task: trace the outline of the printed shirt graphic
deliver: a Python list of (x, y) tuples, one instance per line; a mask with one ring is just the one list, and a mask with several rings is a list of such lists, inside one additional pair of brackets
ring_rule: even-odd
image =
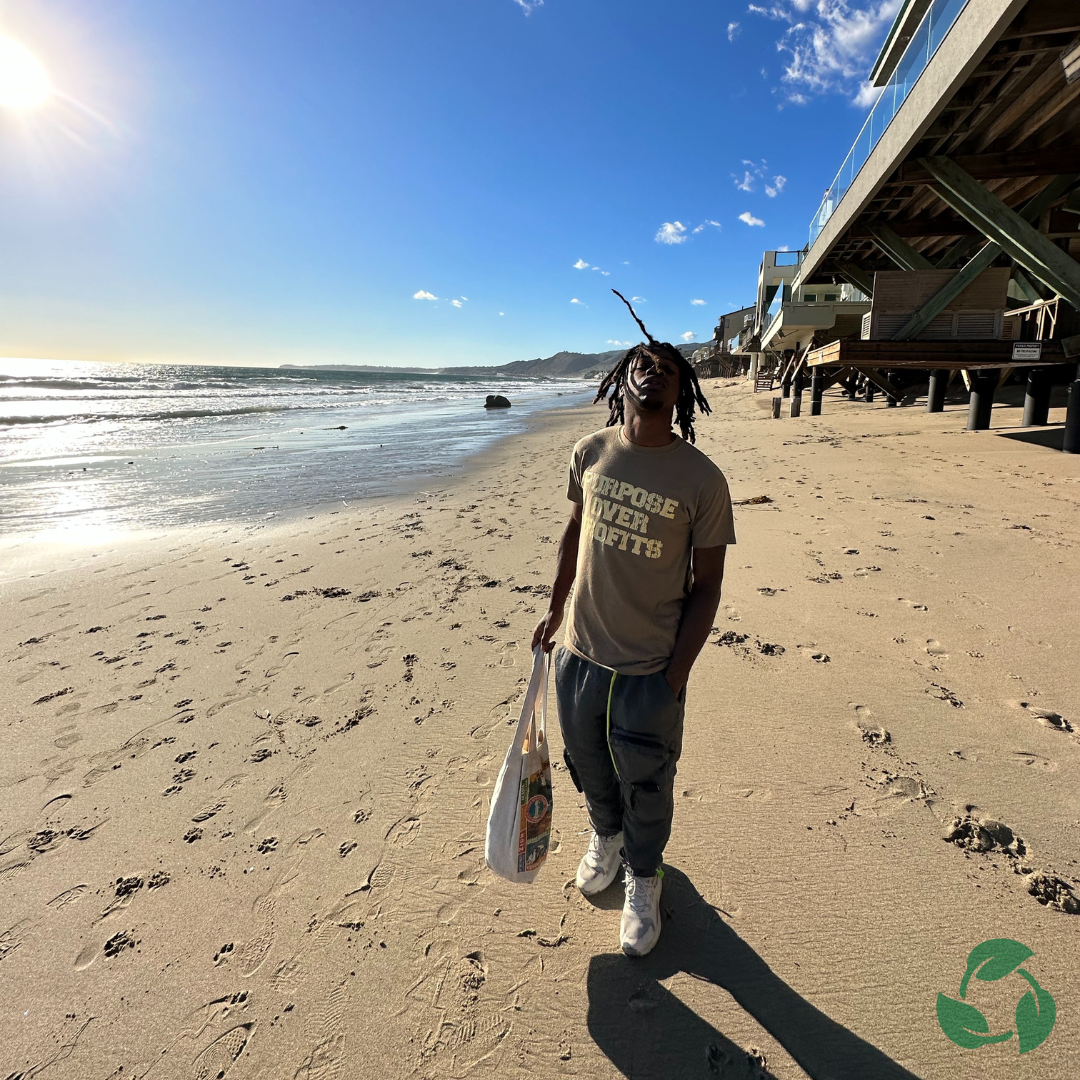
[(642, 447), (628, 441), (618, 426), (590, 434), (575, 446), (570, 464), (567, 497), (583, 507), (575, 587), (569, 613), (565, 645), (577, 655), (622, 674), (645, 675), (664, 669), (670, 659), (690, 582), (691, 550), (736, 543), (727, 481), (719, 468), (703, 453), (680, 438), (663, 447)]

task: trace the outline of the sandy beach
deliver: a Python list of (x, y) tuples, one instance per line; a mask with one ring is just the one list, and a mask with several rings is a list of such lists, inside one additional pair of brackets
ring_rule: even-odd
[[(826, 399), (823, 417), (774, 421), (744, 380), (706, 382), (714, 413), (700, 422), (698, 444), (726, 473), (740, 504), (717, 625), (692, 674), (663, 899), (665, 932), (653, 955), (636, 962), (618, 954), (619, 887), (589, 903), (572, 886), (588, 823), (566, 769), (556, 762), (553, 852), (533, 886), (504, 884), (483, 866), (486, 809), (529, 669), (529, 637), (544, 608), (563, 520), (566, 459), (575, 441), (604, 422), (601, 407), (556, 409), (472, 463), (464, 476), (394, 501), (263, 527), (235, 525), (91, 548), (11, 549), (2, 581), (0, 769), (0, 1077), (51, 1080), (514, 1077), (939, 1078), (1062, 1080), (1080, 1073), (1080, 944), (1080, 723), (1080, 629), (1073, 615), (1080, 575), (1080, 475), (1075, 458), (989, 432), (965, 434), (963, 407), (936, 414)], [(944, 1038), (934, 1012), (939, 991), (955, 998), (970, 949), (990, 938), (1014, 938), (1035, 952), (1026, 966), (1057, 1002), (1056, 1026), (1042, 1047), (1020, 1056), (1016, 1040), (966, 1051)], [(1025, 985), (1016, 975), (969, 990), (994, 1033), (1008, 1028)], [(996, 409), (995, 428), (1019, 422), (1019, 410)]]

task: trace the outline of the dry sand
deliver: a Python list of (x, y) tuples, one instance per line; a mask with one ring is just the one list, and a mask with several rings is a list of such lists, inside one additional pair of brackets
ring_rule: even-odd
[[(543, 607), (565, 512), (563, 473), (571, 444), (602, 421), (599, 409), (567, 408), (474, 464), (463, 480), (377, 508), (350, 509), (273, 528), (242, 527), (7, 560), (0, 645), (0, 1076), (61, 1078), (614, 1077), (1014, 1078), (1060, 1080), (1080, 1074), (1080, 920), (1029, 893), (1080, 878), (1080, 665), (1077, 459), (988, 433), (964, 434), (962, 408), (938, 416), (827, 399), (825, 416), (773, 422), (742, 381), (708, 383), (715, 414), (700, 424), (699, 445), (726, 470), (736, 500), (768, 495), (773, 502), (741, 507), (716, 629), (691, 677), (660, 946), (643, 962), (617, 956), (619, 888), (590, 904), (571, 885), (587, 822), (565, 768), (556, 767), (554, 853), (531, 888), (495, 880), (482, 863), (485, 811), (529, 666), (528, 639)], [(969, 1051), (947, 1042), (934, 1019), (937, 992), (956, 997), (968, 952), (986, 938), (1017, 938), (1036, 952), (1026, 966), (1057, 1001), (1057, 1025), (1045, 1044), (1020, 1057), (1016, 1041)], [(995, 1031), (1007, 1030), (1025, 984), (1016, 975), (969, 990)], [(962, 817), (955, 843), (942, 837)]]

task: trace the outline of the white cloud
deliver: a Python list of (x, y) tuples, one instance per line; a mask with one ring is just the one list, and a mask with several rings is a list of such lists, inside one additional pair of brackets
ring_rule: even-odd
[(573, 264), (574, 268), (581, 270), (588, 268), (590, 265), (589, 263), (580, 258)]
[(852, 103), (859, 107), (869, 109), (876, 103), (884, 88), (875, 86), (867, 80), (860, 87)]
[(706, 226), (710, 225), (715, 227), (719, 230), (722, 231), (721, 223), (712, 219), (707, 219), (692, 230), (692, 234), (697, 234), (704, 230)]
[(617, 339), (608, 339), (606, 343), (618, 347), (629, 347), (632, 343), (629, 341), (621, 341)]
[(655, 242), (670, 245), (681, 244), (687, 240), (686, 231), (686, 227), (680, 221), (664, 222), (654, 237)]
[(647, 302), (645, 297), (639, 296), (633, 296), (631, 299), (632, 302)]
[(413, 294), (413, 299), (426, 300), (437, 300), (438, 297), (427, 291), (422, 289)]
[(787, 101), (796, 104), (806, 104), (809, 95), (836, 92), (846, 94), (857, 106), (866, 107), (875, 100), (875, 93), (865, 82), (866, 72), (904, 0), (775, 0), (767, 6), (751, 4), (748, 11), (788, 25), (775, 46), (786, 58), (782, 80)]
[(692, 331), (686, 331), (680, 336), (684, 342), (690, 342), (696, 337), (696, 333)]
[(513, 0), (524, 12), (526, 16), (530, 15), (532, 11), (539, 7), (544, 6), (544, 0)]
[(602, 270), (600, 271), (602, 275), (603, 276), (610, 276), (610, 272)]
[(706, 306), (706, 301), (702, 299), (692, 299), (690, 302), (692, 306)]
[(458, 299), (451, 300), (452, 306), (459, 309), (463, 307), (462, 301)]
[(742, 30), (738, 21), (734, 21), (728, 23), (727, 30), (728, 41), (732, 43)]
[(750, 226), (764, 226), (765, 222), (751, 214), (750, 212), (745, 212), (739, 215), (739, 220)]
[(772, 184), (766, 184), (765, 191), (766, 195), (770, 198), (776, 197), (785, 187), (787, 180), (783, 175), (775, 175)]
[(745, 171), (743, 178), (741, 180), (736, 176), (733, 177), (737, 189), (747, 192), (753, 191), (754, 177), (750, 171)]
[(505, 315), (505, 313), (501, 311), (498, 313), (500, 317)]
[(582, 302), (577, 298), (572, 298), (570, 303), (574, 305), (580, 305), (584, 306)]

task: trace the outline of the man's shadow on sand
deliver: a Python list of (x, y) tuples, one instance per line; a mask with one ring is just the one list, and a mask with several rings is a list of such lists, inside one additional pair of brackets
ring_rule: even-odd
[(611, 954), (593, 956), (588, 969), (588, 1029), (595, 1042), (624, 1076), (636, 1079), (717, 1078), (724, 1080), (776, 1080), (768, 1069), (686, 1006), (658, 982), (681, 971), (722, 988), (786, 1049), (812, 1080), (919, 1080), (915, 1075), (813, 1006), (776, 975), (758, 954), (725, 923), (682, 872), (669, 867), (665, 869), (661, 907), (665, 925), (660, 941), (650, 956), (635, 960)]

